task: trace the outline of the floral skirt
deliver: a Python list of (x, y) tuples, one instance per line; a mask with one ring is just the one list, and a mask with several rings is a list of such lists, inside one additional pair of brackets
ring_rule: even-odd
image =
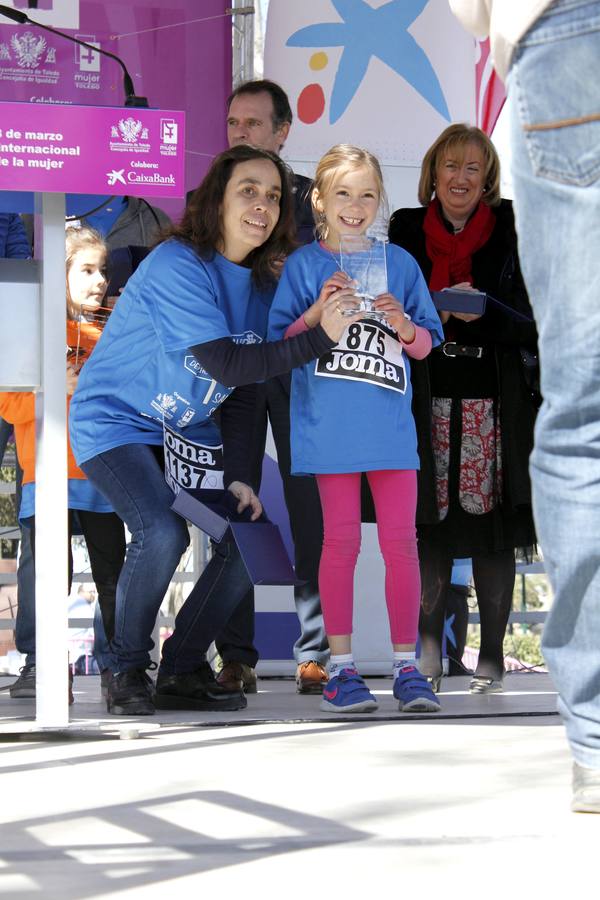
[(497, 399), (467, 399), (433, 398), (432, 413), (432, 442), (434, 452), (437, 502), (440, 519), (439, 524), (418, 526), (419, 539), (442, 545), (456, 558), (519, 547), (531, 547), (535, 542), (535, 535), (530, 507), (520, 510), (506, 510), (502, 504), (503, 488), (502, 453)]
[[(461, 406), (461, 430), (457, 480), (457, 500), (464, 511), (474, 515), (480, 515), (491, 511), (498, 503), (502, 495), (501, 439), (495, 401), (491, 399), (468, 399), (459, 401)], [(448, 515), (450, 498), (451, 421), (453, 402), (450, 398), (433, 398), (432, 413), (432, 440), (435, 462), (437, 503), (441, 521)]]

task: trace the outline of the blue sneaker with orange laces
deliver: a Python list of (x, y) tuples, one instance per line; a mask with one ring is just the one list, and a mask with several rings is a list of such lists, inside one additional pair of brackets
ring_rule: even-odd
[(440, 703), (427, 680), (415, 666), (409, 665), (400, 669), (395, 678), (393, 688), (393, 695), (399, 702), (399, 710), (407, 712), (435, 712), (441, 709)]
[(368, 689), (364, 681), (354, 668), (344, 668), (336, 675), (331, 678), (323, 689), (323, 698), (320, 704), (320, 709), (329, 712), (368, 712), (376, 710), (378, 706), (377, 701)]

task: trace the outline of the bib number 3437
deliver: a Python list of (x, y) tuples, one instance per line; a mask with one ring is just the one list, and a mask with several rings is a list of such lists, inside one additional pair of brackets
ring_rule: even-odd
[(214, 446), (206, 446), (187, 439), (165, 425), (164, 436), (165, 478), (172, 490), (177, 494), (183, 488), (190, 491), (205, 489), (223, 489), (223, 450), (222, 445)]

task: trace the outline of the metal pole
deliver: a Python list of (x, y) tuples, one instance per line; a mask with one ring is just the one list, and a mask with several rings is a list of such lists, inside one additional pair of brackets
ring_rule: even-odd
[(36, 396), (36, 517), (36, 722), (41, 727), (61, 727), (68, 724), (68, 616), (67, 605), (68, 587), (67, 554), (68, 531), (66, 387), (65, 216), (65, 194), (36, 194), (36, 227), (41, 214), (41, 228), (36, 228), (36, 255), (42, 259), (41, 297), (41, 387)]
[(255, 10), (253, 4), (243, 0), (234, 0), (232, 7), (226, 10), (232, 12), (232, 37), (233, 41), (232, 78), (234, 88), (243, 82), (250, 80), (254, 77), (254, 20)]

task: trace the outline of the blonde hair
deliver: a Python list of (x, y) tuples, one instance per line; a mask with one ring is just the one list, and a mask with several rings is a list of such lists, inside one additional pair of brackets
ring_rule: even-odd
[(326, 240), (328, 233), (328, 228), (323, 209), (323, 200), (332, 189), (335, 182), (346, 173), (365, 167), (371, 170), (375, 178), (379, 195), (379, 201), (380, 207), (388, 208), (381, 168), (378, 159), (367, 150), (348, 144), (337, 144), (330, 148), (317, 165), (311, 196), (311, 200), (317, 233), (320, 238)]
[(66, 290), (67, 308), (70, 309), (71, 299), (68, 281), (69, 272), (77, 253), (84, 249), (93, 248), (103, 251), (106, 260), (108, 253), (108, 247), (101, 234), (94, 229), (88, 226), (77, 227), (69, 226), (65, 232), (66, 254)]
[(464, 157), (467, 146), (472, 143), (480, 149), (484, 160), (484, 190), (483, 201), (489, 206), (497, 206), (500, 202), (500, 162), (494, 146), (489, 138), (481, 129), (460, 123), (452, 125), (445, 129), (425, 154), (422, 164), (418, 190), (418, 199), (422, 206), (428, 206), (434, 194), (437, 168), (444, 156), (451, 152), (460, 162)]

